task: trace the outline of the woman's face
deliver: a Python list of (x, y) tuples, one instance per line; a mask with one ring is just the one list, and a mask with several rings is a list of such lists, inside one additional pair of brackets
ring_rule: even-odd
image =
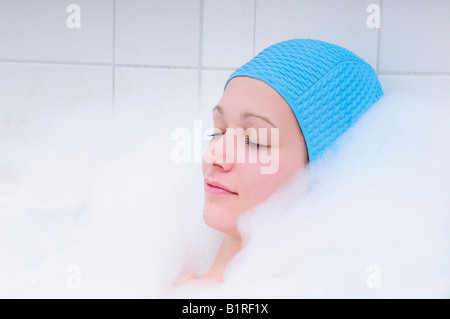
[[(206, 224), (215, 229), (236, 238), (240, 238), (236, 223), (240, 215), (249, 209), (266, 200), (276, 189), (307, 164), (307, 149), (302, 133), (295, 117), (289, 105), (276, 91), (263, 81), (247, 77), (235, 77), (229, 82), (221, 99), (213, 112), (215, 133), (204, 153), (202, 167), (205, 180), (205, 201), (203, 215)], [(210, 183), (227, 188), (231, 193), (209, 185)], [(245, 160), (238, 156), (239, 152), (245, 151)], [(270, 172), (263, 174), (264, 168)]]

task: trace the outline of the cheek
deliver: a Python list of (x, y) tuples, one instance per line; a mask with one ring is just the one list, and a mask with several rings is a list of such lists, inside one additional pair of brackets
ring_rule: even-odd
[(243, 184), (242, 187), (242, 199), (243, 203), (246, 208), (250, 208), (262, 202), (278, 187), (279, 173), (273, 174), (261, 174), (260, 168), (264, 165), (250, 165), (241, 169), (240, 176)]
[(307, 165), (307, 153), (300, 146), (296, 145), (289, 149), (282, 149), (280, 152), (280, 178), (285, 180)]
[(278, 168), (274, 174), (261, 174), (261, 168), (270, 164), (263, 164), (259, 163), (256, 165), (251, 165), (242, 169), (240, 175), (245, 185), (245, 198), (249, 201), (248, 206), (255, 205), (265, 200), (292, 176), (300, 168), (304, 166), (301, 154), (293, 154), (293, 152), (284, 150), (279, 150), (278, 164)]

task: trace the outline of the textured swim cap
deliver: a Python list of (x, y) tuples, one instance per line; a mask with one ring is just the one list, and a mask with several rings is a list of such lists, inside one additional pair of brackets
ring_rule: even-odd
[(279, 93), (290, 106), (297, 120), (305, 139), (310, 161), (315, 160), (373, 104), (384, 94), (375, 72), (369, 64), (350, 51), (342, 47), (322, 41), (310, 39), (293, 39), (272, 45), (264, 50), (247, 63), (232, 73), (227, 82), (225, 88), (230, 80), (239, 76), (251, 77), (264, 81)]

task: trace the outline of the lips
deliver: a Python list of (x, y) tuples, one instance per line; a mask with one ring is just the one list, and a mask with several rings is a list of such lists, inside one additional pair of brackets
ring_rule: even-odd
[(204, 178), (205, 184), (205, 191), (211, 194), (216, 195), (238, 195), (238, 193), (234, 192), (230, 189), (223, 185), (217, 182), (212, 181), (205, 179)]

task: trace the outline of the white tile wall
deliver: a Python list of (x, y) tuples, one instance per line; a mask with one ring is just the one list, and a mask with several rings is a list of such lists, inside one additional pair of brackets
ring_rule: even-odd
[(203, 73), (203, 79), (201, 100), (202, 110), (202, 118), (209, 126), (213, 126), (212, 115), (212, 109), (216, 106), (220, 99), (224, 90), (224, 86), (227, 80), (232, 72), (228, 71), (212, 70), (204, 70)]
[(188, 66), (195, 67), (199, 65), (200, 17), (200, 0), (117, 0), (116, 39), (116, 64), (138, 64), (172, 66)]
[(204, 4), (203, 46), (203, 67), (229, 67), (236, 68), (248, 61), (253, 57), (254, 14), (255, 0), (207, 0)]
[(447, 101), (446, 104), (450, 106), (450, 85), (450, 76), (410, 76), (406, 75), (400, 76), (384, 75), (380, 75), (379, 79), (385, 94), (400, 93), (409, 93), (426, 98), (431, 97), (435, 100)]
[[(379, 71), (385, 92), (407, 91), (433, 94), (449, 92), (450, 60), (450, 43), (447, 39), (450, 32), (450, 2), (445, 0), (424, 1), (420, 0), (314, 0), (96, 0), (0, 0), (0, 126), (24, 126), (28, 119), (38, 115), (40, 109), (65, 108), (74, 109), (92, 101), (99, 107), (106, 107), (118, 114), (146, 112), (156, 120), (164, 114), (191, 114), (200, 110), (201, 117), (211, 118), (209, 113), (220, 98), (226, 80), (233, 70), (271, 44), (294, 37), (317, 38), (344, 46), (364, 58)], [(71, 2), (81, 6), (81, 29), (70, 29), (66, 27), (67, 7)], [(366, 22), (369, 15), (366, 10), (369, 4), (381, 4), (381, 29), (368, 29)]]
[(380, 41), (380, 72), (450, 72), (450, 1), (446, 0), (420, 1), (422, 0), (402, 0), (390, 1), (388, 0), (383, 2), (382, 20), (382, 29)]
[(158, 121), (160, 117), (169, 114), (180, 116), (198, 113), (199, 109), (198, 70), (167, 69), (145, 68), (116, 68), (115, 95), (115, 111), (117, 115), (129, 113), (142, 114), (148, 117), (149, 123)]
[(62, 109), (75, 112), (80, 105), (84, 105), (100, 111), (110, 109), (112, 98), (112, 71), (110, 67), (92, 66), (68, 66), (10, 63), (0, 63), (0, 132), (13, 133), (20, 131), (26, 126), (33, 123), (35, 119), (43, 114), (49, 114), (53, 110), (58, 111)]
[[(111, 63), (113, 54), (113, 2), (109, 0), (56, 0), (18, 0), (14, 1), (2, 0), (0, 4), (0, 59), (13, 59), (39, 61), (64, 61), (90, 63)], [(73, 3), (80, 5), (80, 28), (71, 29), (67, 27), (66, 19), (72, 14), (66, 12), (67, 6)]]
[(314, 38), (340, 45), (352, 51), (371, 64), (374, 69), (376, 68), (378, 32), (376, 28), (368, 28), (366, 22), (369, 15), (366, 11), (368, 4), (379, 4), (379, 0), (343, 0), (339, 1), (331, 0), (257, 0), (256, 32), (256, 48), (258, 52), (271, 44), (292, 38)]

